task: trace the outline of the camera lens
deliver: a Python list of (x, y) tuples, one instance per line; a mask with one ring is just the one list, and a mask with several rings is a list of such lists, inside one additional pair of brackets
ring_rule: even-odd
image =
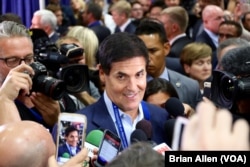
[(63, 81), (50, 77), (50, 76), (41, 75), (36, 78), (35, 83), (33, 80), (33, 84), (36, 89), (35, 91), (37, 91), (41, 92), (50, 97), (54, 99), (54, 100), (58, 100), (62, 98), (62, 97), (65, 92), (65, 83), (64, 85)]
[(226, 76), (224, 76), (221, 78), (220, 87), (221, 89), (222, 87), (222, 92), (221, 94), (225, 100), (230, 100), (230, 102), (233, 98), (234, 87), (234, 83), (231, 79)]

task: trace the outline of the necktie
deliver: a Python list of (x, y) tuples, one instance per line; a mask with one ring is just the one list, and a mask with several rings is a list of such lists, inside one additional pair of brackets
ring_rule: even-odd
[(121, 32), (120, 28), (117, 26), (116, 25), (115, 32), (116, 33)]

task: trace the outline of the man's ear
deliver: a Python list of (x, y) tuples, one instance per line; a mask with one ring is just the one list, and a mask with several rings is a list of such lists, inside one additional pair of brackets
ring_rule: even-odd
[(101, 65), (99, 65), (99, 73), (100, 81), (103, 83), (105, 83), (105, 74), (103, 70)]
[(164, 53), (166, 57), (169, 53), (170, 51), (170, 46), (169, 42), (165, 42), (164, 45)]

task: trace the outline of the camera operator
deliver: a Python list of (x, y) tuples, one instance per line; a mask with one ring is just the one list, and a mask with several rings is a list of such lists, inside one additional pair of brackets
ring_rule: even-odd
[(221, 66), (224, 71), (213, 71), (212, 92), (212, 100), (220, 106), (229, 109), (234, 113), (236, 117), (241, 117), (245, 118), (250, 125), (250, 91), (249, 87), (250, 77), (250, 47), (248, 46), (241, 47), (229, 50), (223, 57), (221, 61)]
[[(32, 86), (32, 80), (31, 76), (35, 74), (31, 66), (28, 65), (34, 61), (33, 50), (33, 46), (31, 38), (27, 30), (23, 25), (10, 21), (5, 21), (0, 24), (0, 76), (1, 96), (8, 99), (8, 103), (14, 102), (10, 105), (9, 111), (4, 110), (2, 114), (8, 114), (16, 109), (19, 113), (21, 119), (34, 121), (42, 124), (48, 128), (52, 127), (57, 121), (60, 110), (59, 103), (51, 98), (41, 93), (35, 92), (31, 92)], [(8, 122), (7, 118), (4, 123)], [(11, 106), (14, 106), (15, 103), (16, 108)], [(13, 121), (10, 118), (9, 121)]]
[[(93, 83), (94, 82), (89, 81), (90, 93), (86, 91), (83, 91), (78, 93), (72, 94), (82, 103), (83, 103), (82, 109), (85, 106), (87, 106), (94, 103), (95, 102), (100, 98), (100, 94), (98, 90)], [(77, 39), (73, 37), (66, 36), (61, 38), (57, 41), (57, 45), (59, 49), (62, 44), (74, 44), (80, 47), (80, 48), (84, 48), (83, 47)], [(73, 58), (69, 58), (69, 63), (67, 64), (85, 64), (85, 59), (84, 52), (82, 55), (76, 56)], [(63, 63), (62, 66), (64, 66)], [(80, 109), (82, 108), (77, 108)]]

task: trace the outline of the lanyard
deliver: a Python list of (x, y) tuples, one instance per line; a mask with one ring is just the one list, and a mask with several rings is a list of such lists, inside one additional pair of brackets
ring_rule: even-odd
[[(113, 108), (116, 121), (116, 125), (118, 129), (118, 132), (122, 142), (123, 148), (124, 149), (128, 147), (128, 144), (124, 129), (121, 119), (120, 115), (119, 114), (119, 110), (117, 106), (117, 104), (116, 106), (113, 102), (112, 104)], [(147, 103), (143, 102), (141, 103), (142, 105), (144, 116), (144, 118), (149, 121), (150, 119), (150, 114), (148, 110), (148, 109), (145, 104)]]

